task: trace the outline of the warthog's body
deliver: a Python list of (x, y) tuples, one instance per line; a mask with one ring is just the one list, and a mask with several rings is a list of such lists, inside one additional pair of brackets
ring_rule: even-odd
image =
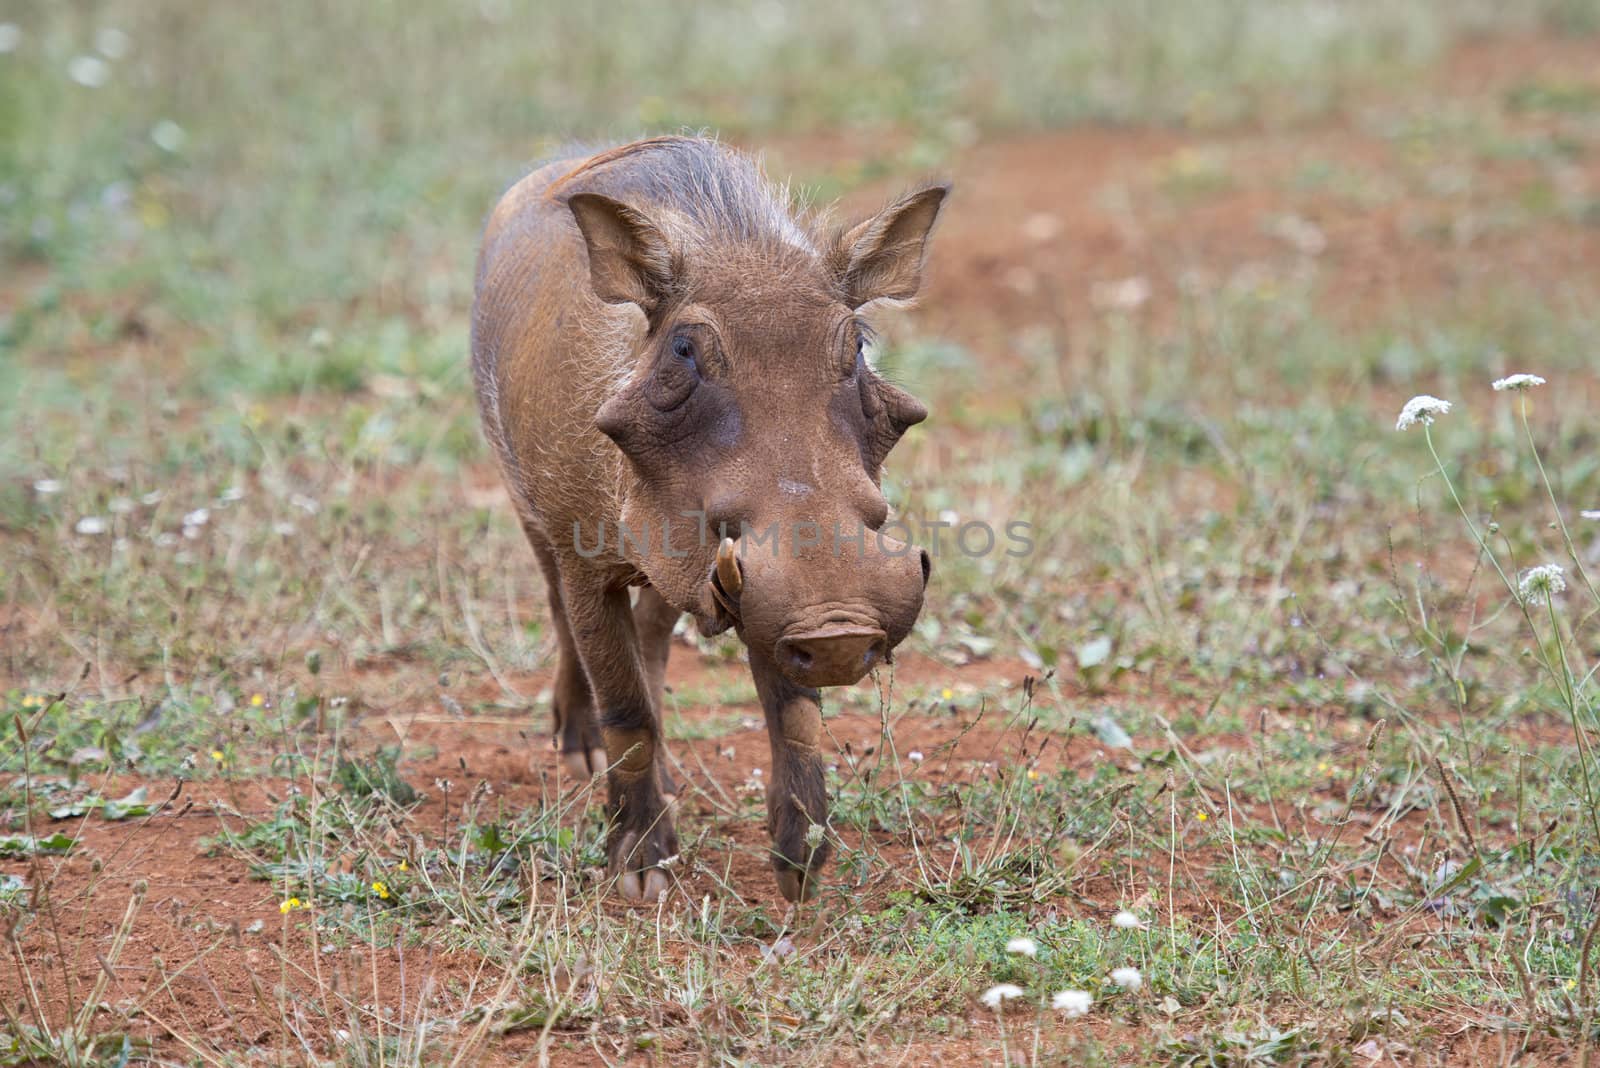
[(574, 771), (607, 768), (612, 817), (611, 863), (625, 896), (656, 898), (668, 885), (659, 864), (677, 852), (659, 760), (661, 694), (671, 632), (681, 612), (691, 612), (705, 631), (738, 626), (768, 721), (774, 764), (768, 808), (780, 888), (795, 899), (827, 854), (817, 686), (853, 682), (888, 654), (915, 622), (927, 576), (927, 557), (879, 533), (888, 511), (878, 490), (879, 464), (905, 428), (926, 415), (917, 401), (879, 379), (863, 361), (857, 308), (877, 298), (908, 299), (917, 288), (925, 240), (945, 191), (937, 186), (909, 196), (861, 225), (829, 236), (811, 232), (749, 160), (708, 140), (664, 137), (544, 166), (506, 193), (489, 221), (479, 262), (473, 324), (473, 366), (484, 422), (518, 513), (546, 577), (560, 652), (553, 711), (562, 749)]

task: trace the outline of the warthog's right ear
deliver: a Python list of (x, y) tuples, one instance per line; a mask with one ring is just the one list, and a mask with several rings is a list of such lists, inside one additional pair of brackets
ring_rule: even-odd
[(587, 246), (592, 285), (597, 295), (606, 303), (638, 305), (649, 316), (671, 292), (676, 271), (672, 251), (664, 235), (643, 213), (614, 199), (594, 193), (576, 193), (566, 200)]

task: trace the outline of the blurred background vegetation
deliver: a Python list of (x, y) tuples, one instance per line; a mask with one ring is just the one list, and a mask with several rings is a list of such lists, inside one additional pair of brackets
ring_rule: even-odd
[[(10, 3), (8, 48), (0, 57), (0, 252), (9, 268), (48, 268), (54, 290), (137, 294), (143, 314), (199, 327), (231, 354), (306, 322), (350, 315), (442, 316), (464, 303), (476, 228), (496, 193), (559, 142), (702, 127), (741, 139), (766, 131), (914, 130), (928, 166), (976, 133), (1074, 123), (1220, 125), (1290, 121), (1332, 109), (1352, 85), (1401, 84), (1461, 37), (1500, 28), (1592, 29), (1598, 15), (1591, 0), (1343, 0), (1207, 0), (1087, 0), (860, 4), (848, 1), (677, 4), (608, 0), (591, 4), (300, 0), (228, 10), (176, 0)], [(28, 324), (12, 315), (1, 343), (17, 344)]]

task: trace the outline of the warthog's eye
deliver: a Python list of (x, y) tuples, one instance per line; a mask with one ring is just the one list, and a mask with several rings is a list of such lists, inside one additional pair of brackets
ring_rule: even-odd
[(648, 396), (651, 405), (661, 412), (675, 409), (685, 401), (701, 381), (701, 349), (696, 339), (686, 331), (672, 334), (667, 342), (665, 355), (657, 362)]
[(853, 377), (857, 386), (857, 390), (864, 416), (870, 421), (875, 420), (881, 411), (881, 407), (875, 378), (865, 359), (864, 352), (858, 350)]
[(870, 329), (865, 323), (858, 320), (853, 324), (853, 359), (847, 373), (847, 380), (864, 381), (872, 376), (872, 368), (866, 355), (874, 337)]
[(694, 340), (685, 334), (678, 334), (673, 337), (671, 343), (671, 350), (673, 355), (680, 360), (692, 364), (697, 361), (698, 352)]

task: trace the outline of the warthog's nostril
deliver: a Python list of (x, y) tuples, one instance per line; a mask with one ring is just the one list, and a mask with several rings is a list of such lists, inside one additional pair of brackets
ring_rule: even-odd
[(925, 588), (931, 576), (931, 559), (927, 549), (920, 549), (919, 552), (922, 577)]
[(848, 685), (860, 679), (883, 659), (887, 643), (886, 632), (876, 628), (846, 625), (836, 625), (785, 637), (777, 643), (779, 667), (795, 681), (808, 686)]

